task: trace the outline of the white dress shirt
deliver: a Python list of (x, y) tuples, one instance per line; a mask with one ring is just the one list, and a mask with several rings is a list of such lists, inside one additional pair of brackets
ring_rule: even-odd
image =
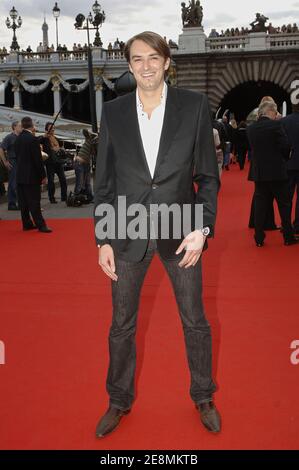
[(161, 97), (161, 103), (152, 111), (150, 120), (148, 114), (143, 110), (143, 106), (138, 93), (138, 89), (136, 89), (136, 101), (138, 122), (144, 150), (151, 176), (153, 177), (155, 169), (158, 152), (164, 117), (167, 93), (167, 86), (165, 81)]

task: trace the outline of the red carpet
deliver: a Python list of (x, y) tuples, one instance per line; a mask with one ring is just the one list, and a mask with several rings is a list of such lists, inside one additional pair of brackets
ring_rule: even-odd
[(21, 231), (19, 222), (0, 222), (1, 261), (0, 308), (0, 341), (5, 342), (6, 364), (0, 366), (0, 449), (285, 449), (297, 449), (299, 444), (299, 366), (290, 364), (291, 342), (299, 337), (298, 286), (299, 246), (283, 247), (280, 233), (268, 232), (265, 248), (257, 249), (252, 240), (252, 231), (246, 228), (253, 184), (246, 182), (247, 173), (240, 173), (235, 166), (223, 175), (216, 237), (204, 257), (204, 292), (206, 311), (213, 330), (214, 370), (218, 389), (215, 399), (223, 418), (223, 431), (219, 436), (210, 435), (203, 427), (189, 397), (189, 380), (181, 327), (169, 282), (158, 260), (154, 260), (145, 282), (139, 317), (137, 398), (131, 414), (125, 418), (117, 432), (101, 441), (94, 439), (95, 424), (107, 405), (105, 382), (108, 357), (107, 338), (110, 322), (110, 284), (97, 265), (91, 220), (54, 220), (49, 224), (55, 231), (50, 235)]

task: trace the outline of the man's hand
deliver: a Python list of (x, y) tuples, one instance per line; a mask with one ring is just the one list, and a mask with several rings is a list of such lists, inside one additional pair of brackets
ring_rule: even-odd
[(175, 254), (180, 254), (185, 248), (186, 252), (182, 260), (180, 262), (178, 266), (188, 268), (196, 264), (200, 258), (206, 238), (200, 230), (195, 230), (188, 235), (182, 242), (178, 248)]
[(46, 177), (42, 179), (41, 183), (42, 185), (47, 184), (47, 178)]
[(99, 248), (99, 264), (106, 275), (112, 279), (113, 281), (117, 281), (118, 277), (115, 273), (115, 268), (114, 255), (112, 247), (108, 244), (106, 244)]

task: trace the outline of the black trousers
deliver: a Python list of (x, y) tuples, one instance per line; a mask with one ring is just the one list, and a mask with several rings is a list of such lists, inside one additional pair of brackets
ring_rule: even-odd
[(48, 192), (49, 200), (52, 201), (55, 199), (55, 185), (54, 180), (55, 174), (57, 174), (61, 188), (61, 199), (62, 201), (66, 201), (67, 197), (67, 183), (64, 171), (63, 165), (59, 163), (50, 161), (46, 162), (46, 166), (48, 183)]
[(41, 190), (40, 185), (36, 184), (18, 184), (17, 189), (19, 206), (21, 213), (23, 228), (27, 228), (32, 226), (32, 222), (31, 217), (32, 217), (34, 223), (39, 229), (46, 224), (41, 212), (41, 207), (40, 203), (41, 199)]
[(241, 170), (243, 170), (245, 165), (247, 150), (248, 149), (239, 149), (237, 153), (237, 157), (240, 169)]
[[(134, 389), (136, 358), (136, 349), (135, 338), (137, 317), (140, 294), (144, 279), (147, 271), (156, 251), (156, 242), (151, 239), (144, 259), (139, 262), (128, 262), (115, 257), (116, 269), (119, 281), (112, 283), (113, 318), (109, 336), (110, 361), (106, 385), (110, 400), (110, 404), (121, 409), (129, 409), (132, 405), (135, 395)], [(206, 319), (202, 302), (201, 262), (199, 261), (196, 266), (185, 269), (178, 266), (179, 260), (167, 260), (161, 259), (171, 281), (174, 291), (183, 327), (188, 361), (191, 377), (190, 396), (196, 404), (211, 401), (215, 386), (212, 379), (212, 349), (210, 327)]]
[(299, 233), (299, 170), (290, 170), (288, 171), (290, 186), (291, 195), (292, 201), (296, 190), (297, 194), (296, 196), (295, 211), (295, 218), (293, 223), (295, 231)]
[(257, 242), (261, 242), (265, 239), (264, 226), (268, 209), (274, 197), (277, 203), (281, 219), (284, 238), (286, 240), (291, 239), (294, 234), (293, 228), (291, 222), (291, 198), (288, 180), (283, 181), (275, 181), (255, 182), (255, 239)]
[[(274, 199), (272, 196), (271, 202), (269, 199), (269, 205), (267, 211), (266, 217), (265, 219), (264, 230), (272, 230), (276, 229), (275, 217), (274, 213), (274, 209), (273, 202), (274, 204)], [(250, 215), (249, 222), (249, 228), (254, 228), (255, 224), (255, 194), (254, 192), (252, 199)]]

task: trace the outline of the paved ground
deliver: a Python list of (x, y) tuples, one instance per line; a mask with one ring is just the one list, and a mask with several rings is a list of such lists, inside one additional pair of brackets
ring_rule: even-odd
[[(49, 202), (46, 187), (43, 187), (41, 203), (43, 210), (43, 215), (45, 219), (82, 218), (88, 218), (93, 216), (93, 204), (90, 204), (79, 207), (67, 207), (65, 202), (60, 202), (60, 191), (58, 179), (55, 179), (56, 189), (55, 197), (59, 204), (52, 204)], [(0, 217), (4, 220), (20, 220), (20, 211), (7, 211), (7, 196), (0, 197)], [(68, 192), (74, 189), (74, 172), (71, 171), (66, 173), (68, 185)]]

